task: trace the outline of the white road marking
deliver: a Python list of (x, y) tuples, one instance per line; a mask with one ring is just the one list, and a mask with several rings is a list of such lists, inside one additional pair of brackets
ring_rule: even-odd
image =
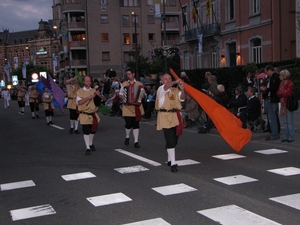
[(131, 153), (127, 151), (120, 149), (115, 149), (115, 151), (117, 151), (123, 154), (127, 155), (131, 157), (139, 160), (154, 166), (161, 166), (161, 164), (159, 163), (148, 159), (140, 156), (133, 153)]
[(61, 130), (64, 130), (65, 128), (58, 126), (53, 124), (52, 126), (50, 123), (50, 126)]
[(267, 155), (276, 154), (287, 153), (288, 151), (281, 150), (277, 149), (268, 149), (264, 150), (259, 150), (254, 152)]
[(253, 178), (242, 175), (233, 175), (235, 176), (222, 177), (218, 178), (214, 178), (214, 180), (215, 180), (222, 183), (229, 185), (233, 185), (247, 183), (257, 181), (259, 180)]
[(246, 156), (239, 155), (234, 153), (229, 153), (231, 154), (227, 154), (215, 155), (211, 157), (217, 158), (223, 160), (228, 160), (241, 158), (245, 158)]
[(24, 181), (10, 183), (2, 184), (0, 186), (0, 190), (3, 191), (11, 190), (16, 189), (25, 188), (29, 187), (36, 186), (34, 182), (31, 180), (28, 180)]
[(173, 185), (164, 186), (152, 188), (155, 191), (159, 193), (164, 196), (177, 194), (189, 192), (193, 191), (197, 191), (198, 190), (194, 188), (189, 186), (182, 183), (181, 184), (177, 184)]
[(65, 180), (68, 181), (83, 179), (92, 178), (96, 177), (93, 173), (89, 172), (83, 172), (81, 173), (70, 174), (60, 176)]
[(136, 172), (140, 172), (150, 170), (140, 165), (136, 165), (138, 166), (125, 167), (113, 169), (115, 170), (122, 174), (132, 173)]
[(242, 208), (235, 205), (230, 205), (226, 206), (220, 207), (204, 210), (201, 210), (197, 212), (207, 217), (220, 224), (227, 225), (254, 225), (252, 224), (259, 225), (278, 225), (280, 224), (261, 216), (246, 210)]
[(287, 195), (278, 197), (268, 198), (271, 200), (288, 206), (294, 208), (298, 210), (300, 210), (300, 193), (296, 193), (298, 194)]
[(125, 202), (132, 201), (132, 199), (131, 199), (122, 193), (113, 193), (115, 194), (101, 195), (103, 196), (88, 197), (87, 200), (96, 207), (101, 206), (113, 204)]
[(274, 173), (285, 176), (299, 175), (300, 173), (300, 169), (295, 167), (284, 167), (286, 168), (281, 168), (269, 170), (267, 171)]
[(31, 218), (43, 216), (54, 214), (56, 214), (55, 210), (53, 209), (51, 205), (47, 204), (43, 205), (37, 206), (25, 208), (13, 210), (10, 211), (11, 216), (13, 221), (14, 221)]
[(156, 219), (152, 219), (141, 221), (136, 222), (132, 223), (122, 224), (125, 225), (171, 225), (171, 224), (166, 222), (166, 221), (161, 218), (154, 218)]
[(179, 166), (185, 166), (190, 165), (199, 164), (201, 163), (190, 159), (186, 159), (184, 160), (176, 160), (176, 164)]

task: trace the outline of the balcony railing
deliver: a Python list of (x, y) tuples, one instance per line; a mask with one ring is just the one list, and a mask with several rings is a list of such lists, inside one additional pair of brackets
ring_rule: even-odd
[[(179, 23), (172, 23), (168, 22), (167, 24), (166, 22), (166, 29), (169, 30), (167, 29), (172, 30), (179, 30)], [(162, 23), (162, 29), (164, 29), (164, 23)]]
[(198, 38), (198, 35), (202, 34), (203, 36), (204, 37), (219, 34), (220, 32), (220, 23), (213, 23), (211, 24), (210, 24), (196, 28), (185, 31), (185, 40), (188, 41), (194, 40)]
[(80, 28), (81, 29), (85, 29), (85, 23), (83, 22), (69, 22), (68, 27), (69, 25), (69, 29), (75, 29)]
[(71, 41), (70, 44), (70, 48), (75, 47), (86, 47), (86, 42), (84, 41)]
[[(86, 59), (74, 60), (76, 59), (72, 60), (71, 59), (71, 64), (70, 66), (72, 67), (83, 66), (87, 66), (87, 61)], [(68, 68), (69, 67), (69, 60), (66, 60), (65, 63), (65, 68)]]

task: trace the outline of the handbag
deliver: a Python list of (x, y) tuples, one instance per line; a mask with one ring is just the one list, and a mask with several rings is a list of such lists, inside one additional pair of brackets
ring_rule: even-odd
[(286, 108), (290, 111), (294, 111), (298, 109), (298, 100), (296, 96), (295, 90), (293, 90), (292, 94), (289, 96), (287, 101)]

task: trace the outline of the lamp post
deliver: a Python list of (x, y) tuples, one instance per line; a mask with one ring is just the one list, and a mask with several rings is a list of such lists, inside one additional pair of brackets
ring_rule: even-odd
[(132, 14), (134, 16), (134, 20), (135, 34), (135, 62), (136, 60), (135, 68), (136, 66), (135, 70), (135, 74), (138, 79), (138, 58), (137, 43), (137, 39), (138, 41), (137, 36), (137, 16), (133, 11)]

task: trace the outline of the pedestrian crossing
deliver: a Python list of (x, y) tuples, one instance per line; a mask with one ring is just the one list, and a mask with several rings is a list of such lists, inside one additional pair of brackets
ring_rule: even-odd
[[(211, 220), (221, 224), (235, 225), (236, 224), (267, 224), (274, 225), (278, 223), (248, 210), (237, 205), (232, 204), (230, 205), (220, 205), (219, 207), (204, 209), (195, 209), (195, 213), (201, 216), (207, 217)], [(9, 211), (12, 221), (23, 220), (31, 218), (53, 215), (61, 213), (48, 203), (43, 203), (40, 205), (14, 209)], [(139, 161), (147, 164), (147, 167), (137, 164), (130, 166), (114, 168), (114, 171), (122, 175), (138, 173), (146, 173), (162, 165), (161, 163), (121, 149), (115, 149), (115, 151), (128, 157), (131, 157), (134, 162)], [(134, 202), (136, 199), (126, 193), (121, 192), (111, 193), (108, 192), (101, 195), (86, 197), (85, 200), (95, 207), (103, 207), (115, 204), (125, 204), (129, 202)], [(200, 191), (191, 184), (181, 183), (175, 183), (161, 186), (149, 187), (153, 192), (160, 196), (174, 196), (181, 195), (192, 192)], [(229, 186), (240, 185), (246, 185), (253, 182), (260, 182), (260, 180), (254, 177), (250, 177), (244, 174), (234, 175), (212, 178), (213, 181)], [(276, 196), (266, 199), (272, 202), (290, 207), (295, 209), (300, 210), (300, 193), (291, 193), (288, 195), (280, 196)], [(41, 184), (30, 180), (0, 184), (0, 193), (17, 189), (32, 188)], [(61, 179), (66, 182), (74, 182), (81, 180), (96, 178), (97, 174), (86, 171), (86, 172), (67, 174), (61, 175)], [(270, 168), (264, 172), (272, 173), (278, 176), (294, 176), (300, 174), (300, 168), (290, 166), (282, 168)], [(146, 218), (140, 221), (124, 221), (128, 225), (159, 225), (172, 224), (162, 217), (152, 218)], [(224, 161), (233, 160), (242, 160), (247, 158), (245, 155), (233, 153), (235, 154), (223, 154), (210, 156), (215, 159)], [(267, 149), (254, 152), (264, 155), (268, 155), (288, 153), (288, 151), (277, 149)], [(182, 159), (177, 161), (178, 166), (197, 166), (202, 163), (191, 159)]]

